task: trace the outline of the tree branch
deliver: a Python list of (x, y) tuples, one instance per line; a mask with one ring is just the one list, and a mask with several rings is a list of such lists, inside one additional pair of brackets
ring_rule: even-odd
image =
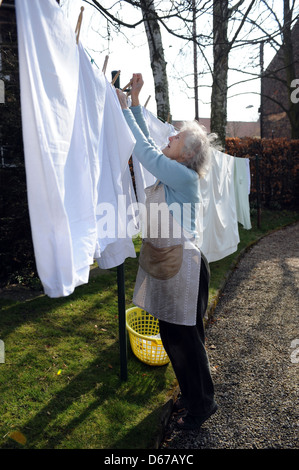
[(92, 6), (102, 14), (110, 23), (115, 22), (122, 26), (130, 28), (134, 28), (139, 25), (143, 23), (143, 19), (132, 24), (124, 22), (118, 18), (117, 18), (113, 15), (106, 9), (96, 0), (90, 0), (92, 1), (86, 0), (82, 0), (86, 3)]
[[(229, 43), (229, 49), (231, 49), (232, 45), (235, 43), (236, 39), (244, 25), (245, 22), (256, 0), (252, 0), (250, 4), (247, 9), (246, 13), (245, 13), (239, 26), (233, 38)], [(242, 1), (241, 1), (237, 4), (241, 4), (244, 2)]]

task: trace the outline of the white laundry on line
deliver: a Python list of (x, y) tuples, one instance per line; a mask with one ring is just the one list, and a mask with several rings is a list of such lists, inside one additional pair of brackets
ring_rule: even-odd
[(234, 187), (234, 157), (215, 150), (213, 150), (211, 160), (211, 166), (210, 170), (206, 176), (200, 180), (200, 185), (201, 200), (203, 205), (202, 242), (200, 248), (209, 262), (217, 261), (235, 252), (240, 241), (239, 236)]
[[(136, 257), (132, 236), (139, 232), (138, 222), (133, 204), (137, 204), (129, 168), (128, 161), (133, 151), (135, 140), (125, 120), (119, 104), (115, 89), (107, 82), (103, 125), (101, 133), (101, 148), (100, 152), (101, 158), (101, 173), (99, 181), (97, 206), (96, 210), (98, 241), (98, 249), (95, 256), (99, 266), (106, 269), (122, 264), (127, 257)], [(127, 227), (132, 228), (128, 234)]]
[[(92, 197), (90, 174), (85, 171), (85, 155), (82, 156), (81, 164), (71, 152), (73, 131), (79, 118), (80, 109), (79, 96), (79, 52), (74, 39), (74, 33), (69, 27), (62, 12), (55, 1), (41, 2), (37, 0), (16, 0), (19, 53), (22, 117), (28, 199), (32, 233), (37, 269), (46, 294), (52, 297), (70, 294), (76, 286), (86, 281), (96, 233), (91, 209)], [(85, 196), (78, 210), (86, 209), (85, 213), (91, 218), (88, 224), (87, 244), (82, 247), (85, 254), (76, 259), (73, 247), (80, 236), (77, 232), (86, 229), (85, 223), (76, 227), (75, 206), (70, 207), (71, 217), (66, 208), (71, 205), (71, 198), (66, 192), (69, 180), (73, 178), (81, 165), (81, 184), (88, 187)], [(75, 159), (77, 163), (69, 165), (70, 159)], [(65, 174), (70, 168), (73, 175)]]
[[(135, 141), (126, 123), (114, 89), (107, 81), (103, 74), (93, 68), (80, 43), (76, 45), (74, 33), (70, 28), (55, 0), (41, 3), (37, 0), (17, 0), (17, 20), (20, 49), (20, 67), (22, 114), (29, 208), (37, 269), (46, 294), (52, 297), (68, 295), (80, 284), (88, 282), (90, 265), (96, 255), (99, 266), (106, 268), (117, 266), (129, 256), (136, 257), (132, 238), (139, 230), (132, 203), (136, 202), (128, 165)], [(102, 221), (101, 204), (108, 204), (115, 209), (114, 234), (101, 233)], [(129, 225), (130, 233), (126, 233)]]
[[(117, 266), (129, 256), (136, 257), (131, 237), (140, 230), (131, 204), (136, 202), (129, 171), (128, 160), (133, 150), (134, 140), (121, 112), (115, 92), (103, 75), (93, 68), (81, 45), (77, 46), (74, 35), (55, 0), (41, 3), (37, 0), (16, 0), (19, 45), (22, 115), (29, 208), (33, 240), (38, 272), (46, 294), (52, 297), (68, 295), (79, 285), (88, 281), (89, 267), (95, 255), (100, 266), (106, 268)], [(209, 203), (214, 205), (214, 218), (211, 223), (206, 223), (204, 245), (209, 247), (211, 255), (203, 250), (209, 260), (224, 256), (237, 245), (237, 233), (234, 222), (229, 229), (227, 223), (228, 214), (216, 208), (216, 199)], [(145, 111), (152, 134), (156, 133), (166, 139), (175, 132), (172, 126), (153, 121), (153, 117)], [(135, 167), (135, 178), (141, 189), (153, 176), (138, 175)], [(109, 216), (103, 213), (103, 203), (115, 209)], [(225, 182), (222, 186), (225, 190), (224, 200), (232, 197)], [(114, 228), (113, 234), (103, 230), (105, 224)], [(222, 243), (221, 236), (231, 241), (230, 247)], [(211, 205), (204, 218), (209, 218), (212, 212)], [(203, 200), (207, 201), (204, 184), (202, 190)], [(215, 173), (213, 177), (216, 185), (219, 179)], [(161, 125), (167, 130), (161, 134)], [(229, 182), (233, 173), (228, 171)], [(224, 208), (223, 200), (220, 209)], [(130, 225), (130, 233), (126, 232)]]
[(250, 181), (249, 162), (249, 158), (244, 158), (234, 157), (234, 182), (236, 203), (237, 217), (239, 223), (241, 223), (246, 230), (250, 230), (252, 227), (250, 217), (249, 197), (248, 196), (250, 192)]

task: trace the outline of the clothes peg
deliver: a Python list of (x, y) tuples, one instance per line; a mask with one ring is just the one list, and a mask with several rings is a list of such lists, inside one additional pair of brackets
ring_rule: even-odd
[(76, 37), (76, 42), (78, 45), (80, 33), (82, 21), (83, 15), (84, 7), (81, 7), (81, 10), (78, 19), (75, 31)]
[(130, 82), (124, 87), (122, 89), (123, 93), (132, 83), (132, 80), (130, 80)]
[(144, 106), (145, 109), (147, 105), (151, 97), (151, 96), (150, 94)]
[(117, 79), (120, 74), (120, 69), (113, 78), (112, 82), (110, 83), (113, 85), (114, 85)]
[(105, 58), (102, 71), (104, 74), (105, 76), (108, 61), (109, 57), (110, 56), (106, 55)]

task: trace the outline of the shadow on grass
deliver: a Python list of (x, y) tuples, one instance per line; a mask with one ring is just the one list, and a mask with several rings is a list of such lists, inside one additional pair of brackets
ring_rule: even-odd
[[(129, 352), (129, 380), (123, 383), (115, 371), (118, 367), (118, 352), (113, 346), (104, 351), (105, 357), (109, 357), (113, 370), (108, 369), (102, 366), (103, 358), (102, 354), (58, 392), (51, 400), (29, 419), (17, 431), (26, 438), (26, 442), (23, 446), (8, 437), (0, 447), (2, 449), (14, 449), (19, 448), (28, 449), (41, 448), (45, 449), (66, 448), (119, 448), (145, 448), (154, 440), (153, 433), (159, 422), (160, 407), (155, 404), (155, 399), (166, 386), (165, 367), (161, 367), (159, 371), (154, 373), (150, 366), (142, 365)], [(79, 429), (90, 432), (91, 436), (90, 442), (83, 436), (80, 446)], [(154, 409), (145, 418), (140, 421), (139, 417), (148, 406)], [(82, 404), (82, 398), (89, 396), (87, 401)], [(76, 437), (72, 436), (75, 430)], [(77, 402), (78, 407), (74, 406)]]
[[(0, 335), (7, 345), (7, 361), (0, 377), (5, 404), (3, 409), (1, 449), (105, 448), (116, 445), (120, 448), (130, 442), (134, 442), (139, 449), (139, 442), (149, 441), (152, 435), (145, 426), (145, 437), (138, 435), (143, 421), (151, 420), (155, 428), (154, 416), (158, 416), (159, 402), (158, 398), (166, 387), (166, 367), (153, 369), (137, 360), (131, 351), (128, 338), (128, 380), (124, 383), (120, 378), (120, 363), (118, 337), (117, 274), (115, 269), (103, 276), (91, 278), (88, 284), (77, 288), (73, 294), (67, 297), (53, 299), (43, 296), (23, 302), (14, 302), (1, 298)], [(136, 259), (127, 261), (125, 275), (127, 304), (128, 308), (137, 264)], [(15, 430), (27, 440), (21, 444), (10, 438), (10, 431)], [(67, 362), (68, 368), (64, 370), (58, 383), (56, 374), (61, 360)], [(83, 361), (77, 348), (88, 346), (89, 352)], [(52, 358), (58, 352), (58, 360)], [(82, 440), (79, 435), (82, 429)]]

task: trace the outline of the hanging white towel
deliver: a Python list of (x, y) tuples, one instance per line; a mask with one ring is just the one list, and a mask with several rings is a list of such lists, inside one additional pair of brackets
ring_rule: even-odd
[[(87, 67), (86, 57), (82, 48), (76, 45), (75, 35), (55, 0), (44, 2), (37, 0), (16, 0), (20, 72), (22, 119), (29, 211), (37, 270), (46, 294), (53, 298), (71, 294), (78, 285), (88, 282), (89, 266), (93, 261), (96, 240), (95, 197), (96, 178), (99, 173), (94, 155), (98, 156), (97, 141), (101, 119), (101, 106), (97, 109), (98, 117), (92, 127), (86, 117), (95, 116), (96, 105), (102, 102), (105, 92), (105, 83), (100, 83), (88, 90), (89, 96), (86, 101), (87, 92), (85, 80)], [(95, 180), (91, 176), (90, 167), (93, 167)]]
[(244, 229), (249, 230), (252, 228), (250, 217), (249, 194), (248, 190), (249, 186), (248, 177), (248, 166), (249, 158), (242, 158), (234, 157), (234, 181), (236, 204), (237, 218), (239, 223), (243, 225)]
[(239, 237), (234, 186), (234, 157), (215, 150), (212, 151), (211, 168), (207, 175), (200, 180), (200, 187), (201, 199), (203, 206), (203, 228), (202, 243), (200, 248), (209, 262), (217, 261), (235, 252), (240, 241)]
[(251, 181), (250, 166), (250, 162), (249, 158), (245, 158), (247, 170), (247, 174), (248, 188), (248, 195), (250, 194), (251, 190)]
[(106, 80), (105, 75), (101, 71), (91, 64), (91, 62), (81, 43), (79, 43), (80, 65), (80, 88), (82, 99), (83, 116), (82, 131), (85, 135), (85, 139), (88, 146), (88, 153), (92, 183), (92, 188), (95, 206), (97, 203), (97, 196), (100, 173), (100, 164), (99, 153), (101, 145), (101, 132), (104, 116), (104, 111), (106, 92)]
[(106, 269), (121, 265), (127, 257), (136, 257), (132, 236), (139, 232), (136, 207), (136, 201), (129, 169), (128, 162), (135, 144), (135, 140), (123, 116), (115, 90), (107, 80), (104, 114), (104, 118), (101, 135), (100, 165), (101, 171), (98, 188), (98, 197), (96, 213), (97, 221), (98, 250), (95, 256), (100, 267)]

